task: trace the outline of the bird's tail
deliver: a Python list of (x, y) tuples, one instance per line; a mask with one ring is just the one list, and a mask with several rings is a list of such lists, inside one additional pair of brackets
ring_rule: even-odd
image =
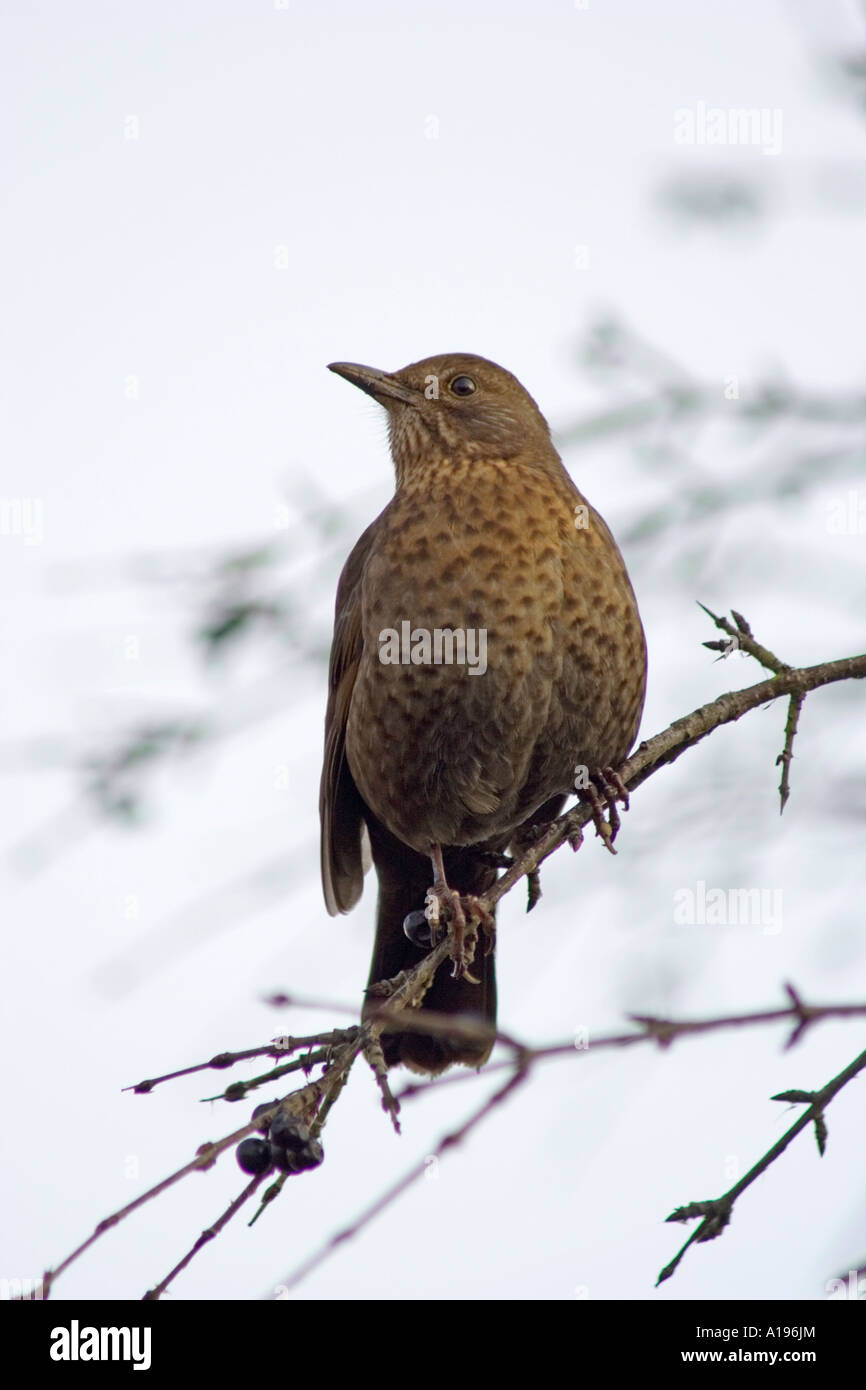
[[(432, 886), (433, 876), (430, 860), (403, 845), (379, 824), (368, 824), (379, 885), (376, 934), (368, 987), (414, 967), (429, 950), (408, 940), (402, 924), (409, 913), (423, 909), (428, 888)], [(483, 938), (479, 938), (471, 973), (479, 982), (452, 978), (450, 961), (442, 963), (420, 1009), (447, 1014), (467, 1014), (495, 1027), (496, 1015), (496, 985), (493, 953), (485, 954)], [(416, 1071), (435, 1075), (456, 1062), (479, 1068), (489, 1057), (493, 1043), (413, 1032), (382, 1034), (383, 1051), (389, 1067), (401, 1063)], [(444, 860), (448, 885), (459, 893), (481, 895), (494, 884), (497, 869), (468, 849), (445, 851)], [(382, 999), (371, 995), (367, 1010)]]

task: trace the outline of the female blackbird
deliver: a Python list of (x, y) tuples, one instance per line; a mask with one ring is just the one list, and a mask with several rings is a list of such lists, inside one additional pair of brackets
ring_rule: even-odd
[[(496, 1020), (494, 957), (479, 950), (471, 969), (460, 952), (466, 911), (474, 911), (489, 930), (493, 922), (473, 901), (495, 882), (498, 860), (520, 833), (555, 816), (577, 786), (593, 798), (592, 779), (605, 781), (629, 753), (639, 726), (645, 695), (646, 647), (637, 605), (621, 554), (607, 526), (572, 483), (551, 441), (549, 427), (531, 396), (509, 372), (478, 355), (449, 354), (418, 361), (393, 374), (351, 363), (332, 363), (331, 369), (372, 396), (387, 410), (396, 495), (359, 539), (343, 569), (337, 592), (320, 800), (323, 886), (329, 913), (347, 912), (358, 902), (371, 852), (380, 887), (370, 986), (418, 963), (428, 948), (412, 929), (427, 902), (427, 918), (451, 918), (456, 938), (454, 974), (441, 967), (422, 1007)], [(488, 1057), (491, 1043), (415, 1033), (383, 1034), (386, 1060), (434, 1075), (455, 1061), (479, 1067)]]

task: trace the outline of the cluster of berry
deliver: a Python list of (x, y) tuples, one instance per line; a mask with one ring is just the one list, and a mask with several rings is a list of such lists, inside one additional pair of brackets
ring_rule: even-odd
[[(316, 1167), (323, 1162), (324, 1150), (320, 1140), (312, 1136), (309, 1128), (304, 1122), (280, 1109), (273, 1116), (270, 1121), (261, 1123), (258, 1127), (266, 1137), (262, 1139), (251, 1136), (240, 1142), (236, 1150), (237, 1161), (244, 1172), (255, 1175), (265, 1174), (273, 1168), (289, 1175)], [(255, 1119), (265, 1112), (273, 1110), (276, 1100), (256, 1106), (250, 1118)]]

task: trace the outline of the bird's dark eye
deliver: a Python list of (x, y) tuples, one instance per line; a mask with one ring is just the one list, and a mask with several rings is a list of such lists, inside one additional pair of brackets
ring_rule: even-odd
[(450, 383), (450, 388), (451, 393), (457, 396), (464, 397), (471, 395), (475, 391), (476, 387), (474, 380), (470, 377), (466, 375), (457, 375)]

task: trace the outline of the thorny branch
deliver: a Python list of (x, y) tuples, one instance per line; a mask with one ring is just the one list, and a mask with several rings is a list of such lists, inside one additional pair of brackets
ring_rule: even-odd
[(824, 1113), (826, 1107), (844, 1086), (866, 1068), (866, 1050), (817, 1092), (793, 1090), (778, 1094), (770, 1099), (804, 1105), (808, 1107), (791, 1127), (734, 1186), (718, 1198), (690, 1203), (677, 1209), (666, 1219), (670, 1222), (686, 1222), (701, 1216), (701, 1222), (670, 1263), (662, 1269), (657, 1280), (657, 1286), (672, 1276), (690, 1246), (716, 1238), (729, 1223), (735, 1201), (784, 1151), (795, 1137), (810, 1125), (814, 1124), (819, 1155), (824, 1156), (827, 1139), (827, 1128)]
[[(326, 1032), (236, 1054), (222, 1053), (201, 1067), (223, 1069), (242, 1057), (303, 1052), (302, 1056), (256, 1078), (227, 1087), (221, 1098), (234, 1101), (288, 1071), (323, 1066), (323, 1075), (275, 1103), (268, 1117), (280, 1111), (307, 1120), (317, 1137), (359, 1054), (369, 1061), (382, 1091), (382, 1104), (397, 1129), (400, 1100), (416, 1095), (422, 1088), (411, 1084), (395, 1099), (388, 1084), (379, 1039), (390, 1028), (476, 1033), (485, 1025), (425, 1011), (422, 1021), (415, 1012), (438, 969), (450, 956), (451, 944), (446, 936), (415, 968), (384, 984), (382, 1006), (359, 1027)], [(787, 666), (754, 639), (747, 621), (734, 612), (736, 627), (706, 610), (718, 627), (775, 674), (771, 679), (721, 696), (671, 724), (667, 730), (642, 743), (619, 771), (624, 785), (630, 792), (716, 729), (784, 695), (790, 699), (783, 754), (782, 805), (787, 798), (791, 747), (803, 701), (809, 692), (837, 681), (866, 678), (866, 653), (798, 670)], [(676, 1037), (719, 1028), (789, 1019), (795, 1024), (788, 1046), (799, 1040), (809, 1025), (828, 1017), (866, 1016), (866, 1004), (807, 1006), (790, 987), (788, 1008), (754, 1014), (699, 1021), (676, 1021), (634, 1015), (637, 1031), (593, 1040), (592, 1051), (653, 1041), (667, 1047)], [(797, 1133), (814, 1122), (820, 1145), (825, 1141), (823, 1109), (848, 1080), (866, 1066), (865, 1052), (818, 1093), (796, 1093), (808, 1108), (783, 1139), (724, 1197), (678, 1209), (669, 1219), (684, 1220), (701, 1214), (704, 1221), (660, 1277), (670, 1277), (689, 1245), (716, 1236), (728, 1221), (735, 1197), (775, 1160)], [(576, 850), (582, 841), (582, 828), (592, 817), (592, 808), (581, 803), (539, 831), (480, 901), (489, 910), (524, 877), (537, 886), (538, 866), (566, 841)], [(442, 1140), (437, 1153), (455, 1145), (524, 1080), (535, 1062), (578, 1053), (575, 1041), (534, 1049), (499, 1031), (494, 1037), (512, 1053), (507, 1061), (486, 1066), (482, 1077), (507, 1068), (512, 1074), (459, 1128)], [(98, 1224), (93, 1233), (42, 1280), (45, 1297), (58, 1277), (107, 1230), (191, 1172), (211, 1166), (221, 1153), (261, 1127), (261, 1116), (218, 1141), (202, 1145), (192, 1161)], [(295, 1283), (332, 1250), (359, 1231), (424, 1172), (424, 1164), (417, 1165), (293, 1274)], [(254, 1179), (147, 1297), (155, 1299), (256, 1191), (259, 1179)], [(471, 1073), (424, 1086), (424, 1091), (477, 1078)], [(285, 1174), (264, 1193), (263, 1206), (283, 1189)], [(134, 1089), (145, 1093), (168, 1076), (139, 1083)]]
[[(778, 674), (792, 670), (790, 666), (782, 662), (771, 652), (755, 641), (750, 626), (745, 618), (735, 610), (731, 611), (737, 627), (733, 627), (727, 619), (714, 614), (703, 604), (698, 605), (712, 618), (716, 626), (728, 634), (729, 642), (703, 642), (704, 647), (722, 652), (720, 658), (728, 656), (734, 648), (746, 651), (768, 669)], [(780, 796), (780, 815), (783, 811), (790, 794), (790, 766), (793, 756), (793, 741), (797, 731), (800, 713), (805, 699), (805, 692), (797, 691), (791, 695), (786, 723), (784, 748), (775, 762), (782, 765), (782, 775), (779, 788)]]

